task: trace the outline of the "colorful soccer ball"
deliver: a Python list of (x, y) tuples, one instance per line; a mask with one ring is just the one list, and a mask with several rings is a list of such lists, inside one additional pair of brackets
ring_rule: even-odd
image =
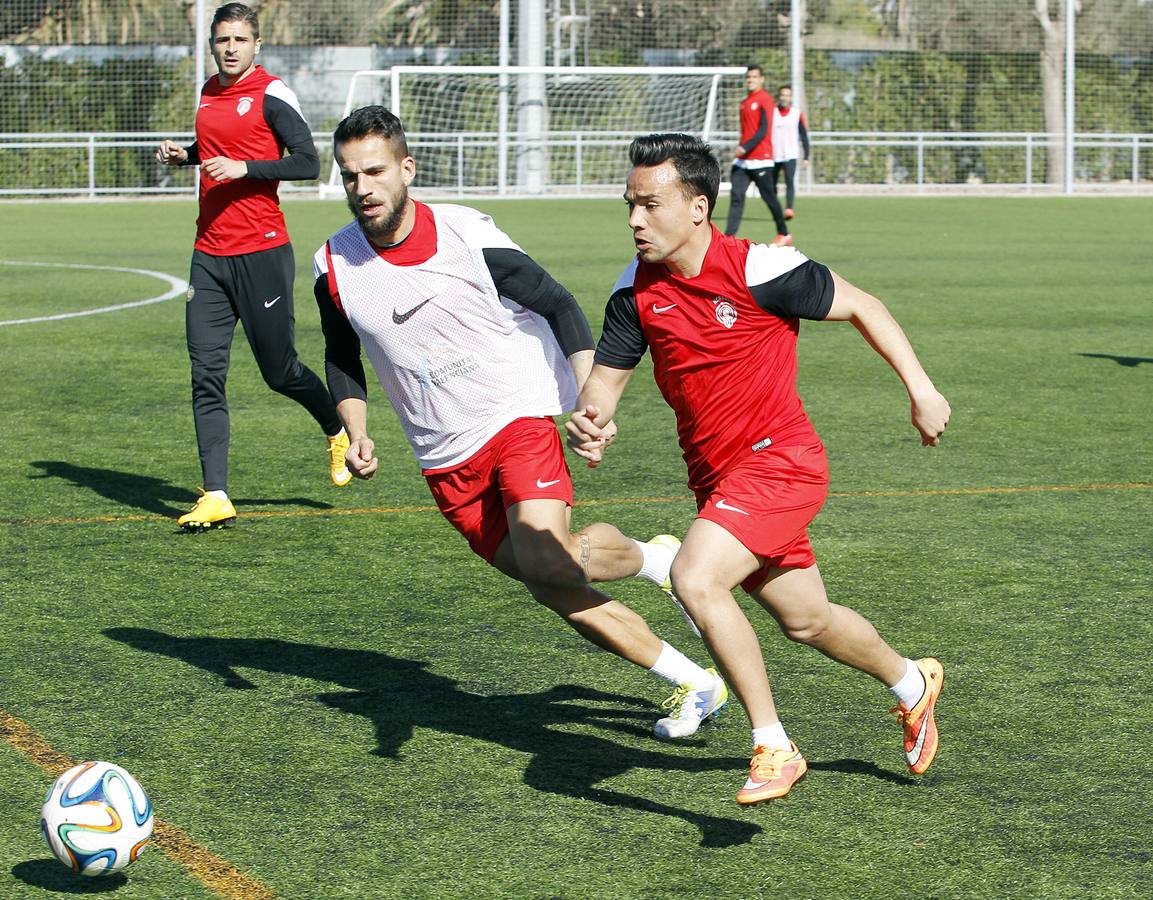
[(153, 815), (150, 801), (138, 782), (123, 768), (107, 762), (84, 762), (61, 775), (48, 791), (41, 813), (41, 831), (56, 858), (76, 872), (88, 876), (106, 875), (121, 870), (135, 860), (146, 847), (153, 830)]

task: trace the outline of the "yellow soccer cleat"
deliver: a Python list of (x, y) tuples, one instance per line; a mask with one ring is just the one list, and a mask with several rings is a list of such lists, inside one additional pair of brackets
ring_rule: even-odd
[(736, 799), (739, 804), (750, 805), (785, 796), (794, 784), (803, 777), (807, 770), (807, 762), (793, 743), (788, 749), (773, 749), (763, 746), (756, 746), (750, 764), (750, 774), (745, 784), (737, 794)]
[(705, 688), (695, 688), (690, 684), (680, 685), (669, 698), (662, 703), (662, 707), (670, 714), (655, 723), (654, 732), (657, 737), (671, 739), (692, 736), (707, 718), (719, 714), (727, 704), (729, 695), (725, 682), (714, 668), (708, 668), (707, 672), (712, 678), (712, 685)]
[(178, 525), (186, 531), (200, 531), (227, 525), (235, 521), (237, 513), (230, 499), (220, 499), (201, 490), (201, 495), (191, 510), (178, 519)]
[(346, 486), (353, 478), (352, 474), (347, 467), (346, 452), (349, 448), (350, 442), (346, 432), (342, 431), (338, 435), (328, 438), (328, 446), (330, 477), (333, 484), (339, 487)]
[(932, 764), (938, 749), (939, 740), (934, 714), (935, 705), (943, 685), (943, 666), (937, 659), (930, 657), (915, 661), (925, 681), (925, 690), (921, 698), (910, 711), (901, 703), (889, 711), (897, 716), (897, 722), (903, 726), (905, 751), (909, 770), (914, 774), (923, 774)]

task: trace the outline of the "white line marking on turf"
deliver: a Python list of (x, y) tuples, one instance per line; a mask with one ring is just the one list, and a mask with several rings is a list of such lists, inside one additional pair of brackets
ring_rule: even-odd
[(6, 260), (0, 260), (0, 265), (32, 267), (81, 269), (125, 272), (153, 277), (169, 283), (170, 287), (165, 293), (148, 299), (110, 306), (67, 313), (19, 319), (0, 321), (0, 326), (4, 326), (53, 321), (100, 314), (162, 302), (186, 293), (188, 285), (186, 281), (161, 272), (143, 269), (113, 266)]

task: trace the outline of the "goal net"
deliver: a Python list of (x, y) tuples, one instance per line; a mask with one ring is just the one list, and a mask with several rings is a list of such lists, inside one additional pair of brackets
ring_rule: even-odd
[[(448, 194), (488, 193), (518, 195), (598, 193), (621, 189), (628, 169), (627, 146), (635, 136), (653, 132), (686, 132), (710, 141), (722, 133), (730, 140), (736, 130), (736, 112), (743, 93), (744, 67), (583, 67), (397, 66), (390, 69), (357, 71), (352, 77), (343, 113), (373, 103), (387, 106), (403, 120), (411, 152), (418, 161), (415, 187)], [(343, 191), (334, 165), (325, 192)]]

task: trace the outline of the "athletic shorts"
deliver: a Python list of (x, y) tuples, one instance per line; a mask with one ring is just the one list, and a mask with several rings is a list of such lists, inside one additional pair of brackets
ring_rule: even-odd
[(750, 594), (760, 588), (773, 568), (807, 568), (816, 562), (806, 529), (826, 500), (828, 489), (828, 468), (823, 446), (818, 442), (812, 445), (799, 447), (769, 447), (757, 452), (725, 473), (716, 485), (697, 494), (698, 517), (718, 524), (763, 561), (763, 565), (740, 584)]
[(534, 499), (555, 499), (573, 505), (573, 485), (556, 425), (551, 417), (517, 418), (491, 438), (480, 450), (462, 464), (446, 469), (427, 470), (423, 473), (439, 509), (448, 521), (464, 536), (475, 553), (491, 564), (498, 548), (508, 532), (507, 509), (516, 503)]

